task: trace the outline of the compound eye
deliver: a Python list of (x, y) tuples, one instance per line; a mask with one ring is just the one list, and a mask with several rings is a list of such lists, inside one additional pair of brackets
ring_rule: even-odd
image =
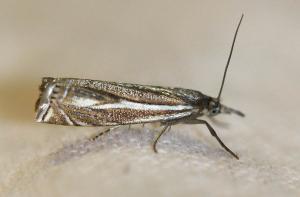
[(213, 108), (211, 111), (212, 114), (215, 115), (219, 113), (219, 108)]

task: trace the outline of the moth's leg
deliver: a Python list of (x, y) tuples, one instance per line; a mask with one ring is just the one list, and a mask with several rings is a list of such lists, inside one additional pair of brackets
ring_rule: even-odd
[(191, 119), (187, 120), (184, 120), (183, 124), (184, 123), (191, 124), (205, 124), (209, 131), (210, 131), (211, 135), (215, 137), (221, 146), (234, 157), (237, 159), (239, 159), (239, 157), (225, 145), (222, 141), (218, 136), (214, 129), (212, 127), (207, 121), (198, 119)]
[(164, 134), (167, 130), (168, 132), (171, 127), (171, 125), (167, 124), (169, 125), (165, 125), (161, 132), (159, 134), (156, 138), (154, 142), (153, 141), (153, 146), (152, 147), (154, 152), (157, 153), (158, 153), (156, 146), (158, 142), (158, 141), (163, 134)]
[(104, 131), (99, 132), (89, 138), (90, 141), (94, 141), (98, 139), (98, 138), (107, 133), (120, 127), (122, 125), (117, 125), (119, 126), (115, 126), (111, 127)]

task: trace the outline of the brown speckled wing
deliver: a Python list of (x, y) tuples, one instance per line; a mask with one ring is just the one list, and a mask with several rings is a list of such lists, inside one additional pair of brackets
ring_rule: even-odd
[[(133, 124), (160, 121), (168, 121), (182, 118), (191, 115), (196, 108), (197, 100), (204, 96), (200, 92), (186, 89), (176, 88), (167, 88), (155, 86), (148, 86), (124, 83), (107, 82), (103, 81), (83, 79), (63, 78), (43, 78), (43, 82), (41, 86), (41, 95), (37, 105), (37, 121), (55, 124), (69, 125), (92, 126), (117, 125), (124, 124)], [(45, 101), (49, 100), (48, 107)], [(53, 92), (49, 93), (51, 88)], [(45, 96), (46, 93), (50, 95)]]

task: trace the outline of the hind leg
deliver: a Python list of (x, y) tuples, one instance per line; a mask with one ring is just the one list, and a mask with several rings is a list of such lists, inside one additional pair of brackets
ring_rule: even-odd
[(111, 131), (116, 129), (120, 127), (120, 125), (112, 127), (111, 127), (104, 131), (100, 132), (97, 133), (89, 138), (90, 141), (95, 141), (96, 140), (105, 134), (110, 132)]

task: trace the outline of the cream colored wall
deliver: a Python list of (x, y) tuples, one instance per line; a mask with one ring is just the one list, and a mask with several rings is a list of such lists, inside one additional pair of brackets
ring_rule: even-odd
[[(119, 196), (280, 196), (296, 196), (300, 194), (299, 121), (300, 23), (300, 2), (295, 0), (275, 1), (191, 1), (134, 1), (57, 1), (49, 0), (5, 1), (1, 0), (0, 6), (0, 196)], [(34, 122), (34, 107), (41, 76), (88, 78), (115, 81), (192, 88), (213, 96), (217, 94), (235, 28), (242, 12), (245, 16), (237, 41), (223, 95), (223, 102), (244, 111), (247, 116), (243, 119), (233, 116), (219, 116), (213, 125), (225, 142), (241, 156), (240, 162), (227, 155), (202, 126), (174, 126), (171, 131), (163, 137), (158, 147), (161, 154), (155, 155), (149, 146), (158, 128), (145, 127), (121, 128), (93, 144), (84, 140), (100, 128), (79, 128), (40, 124)]]

